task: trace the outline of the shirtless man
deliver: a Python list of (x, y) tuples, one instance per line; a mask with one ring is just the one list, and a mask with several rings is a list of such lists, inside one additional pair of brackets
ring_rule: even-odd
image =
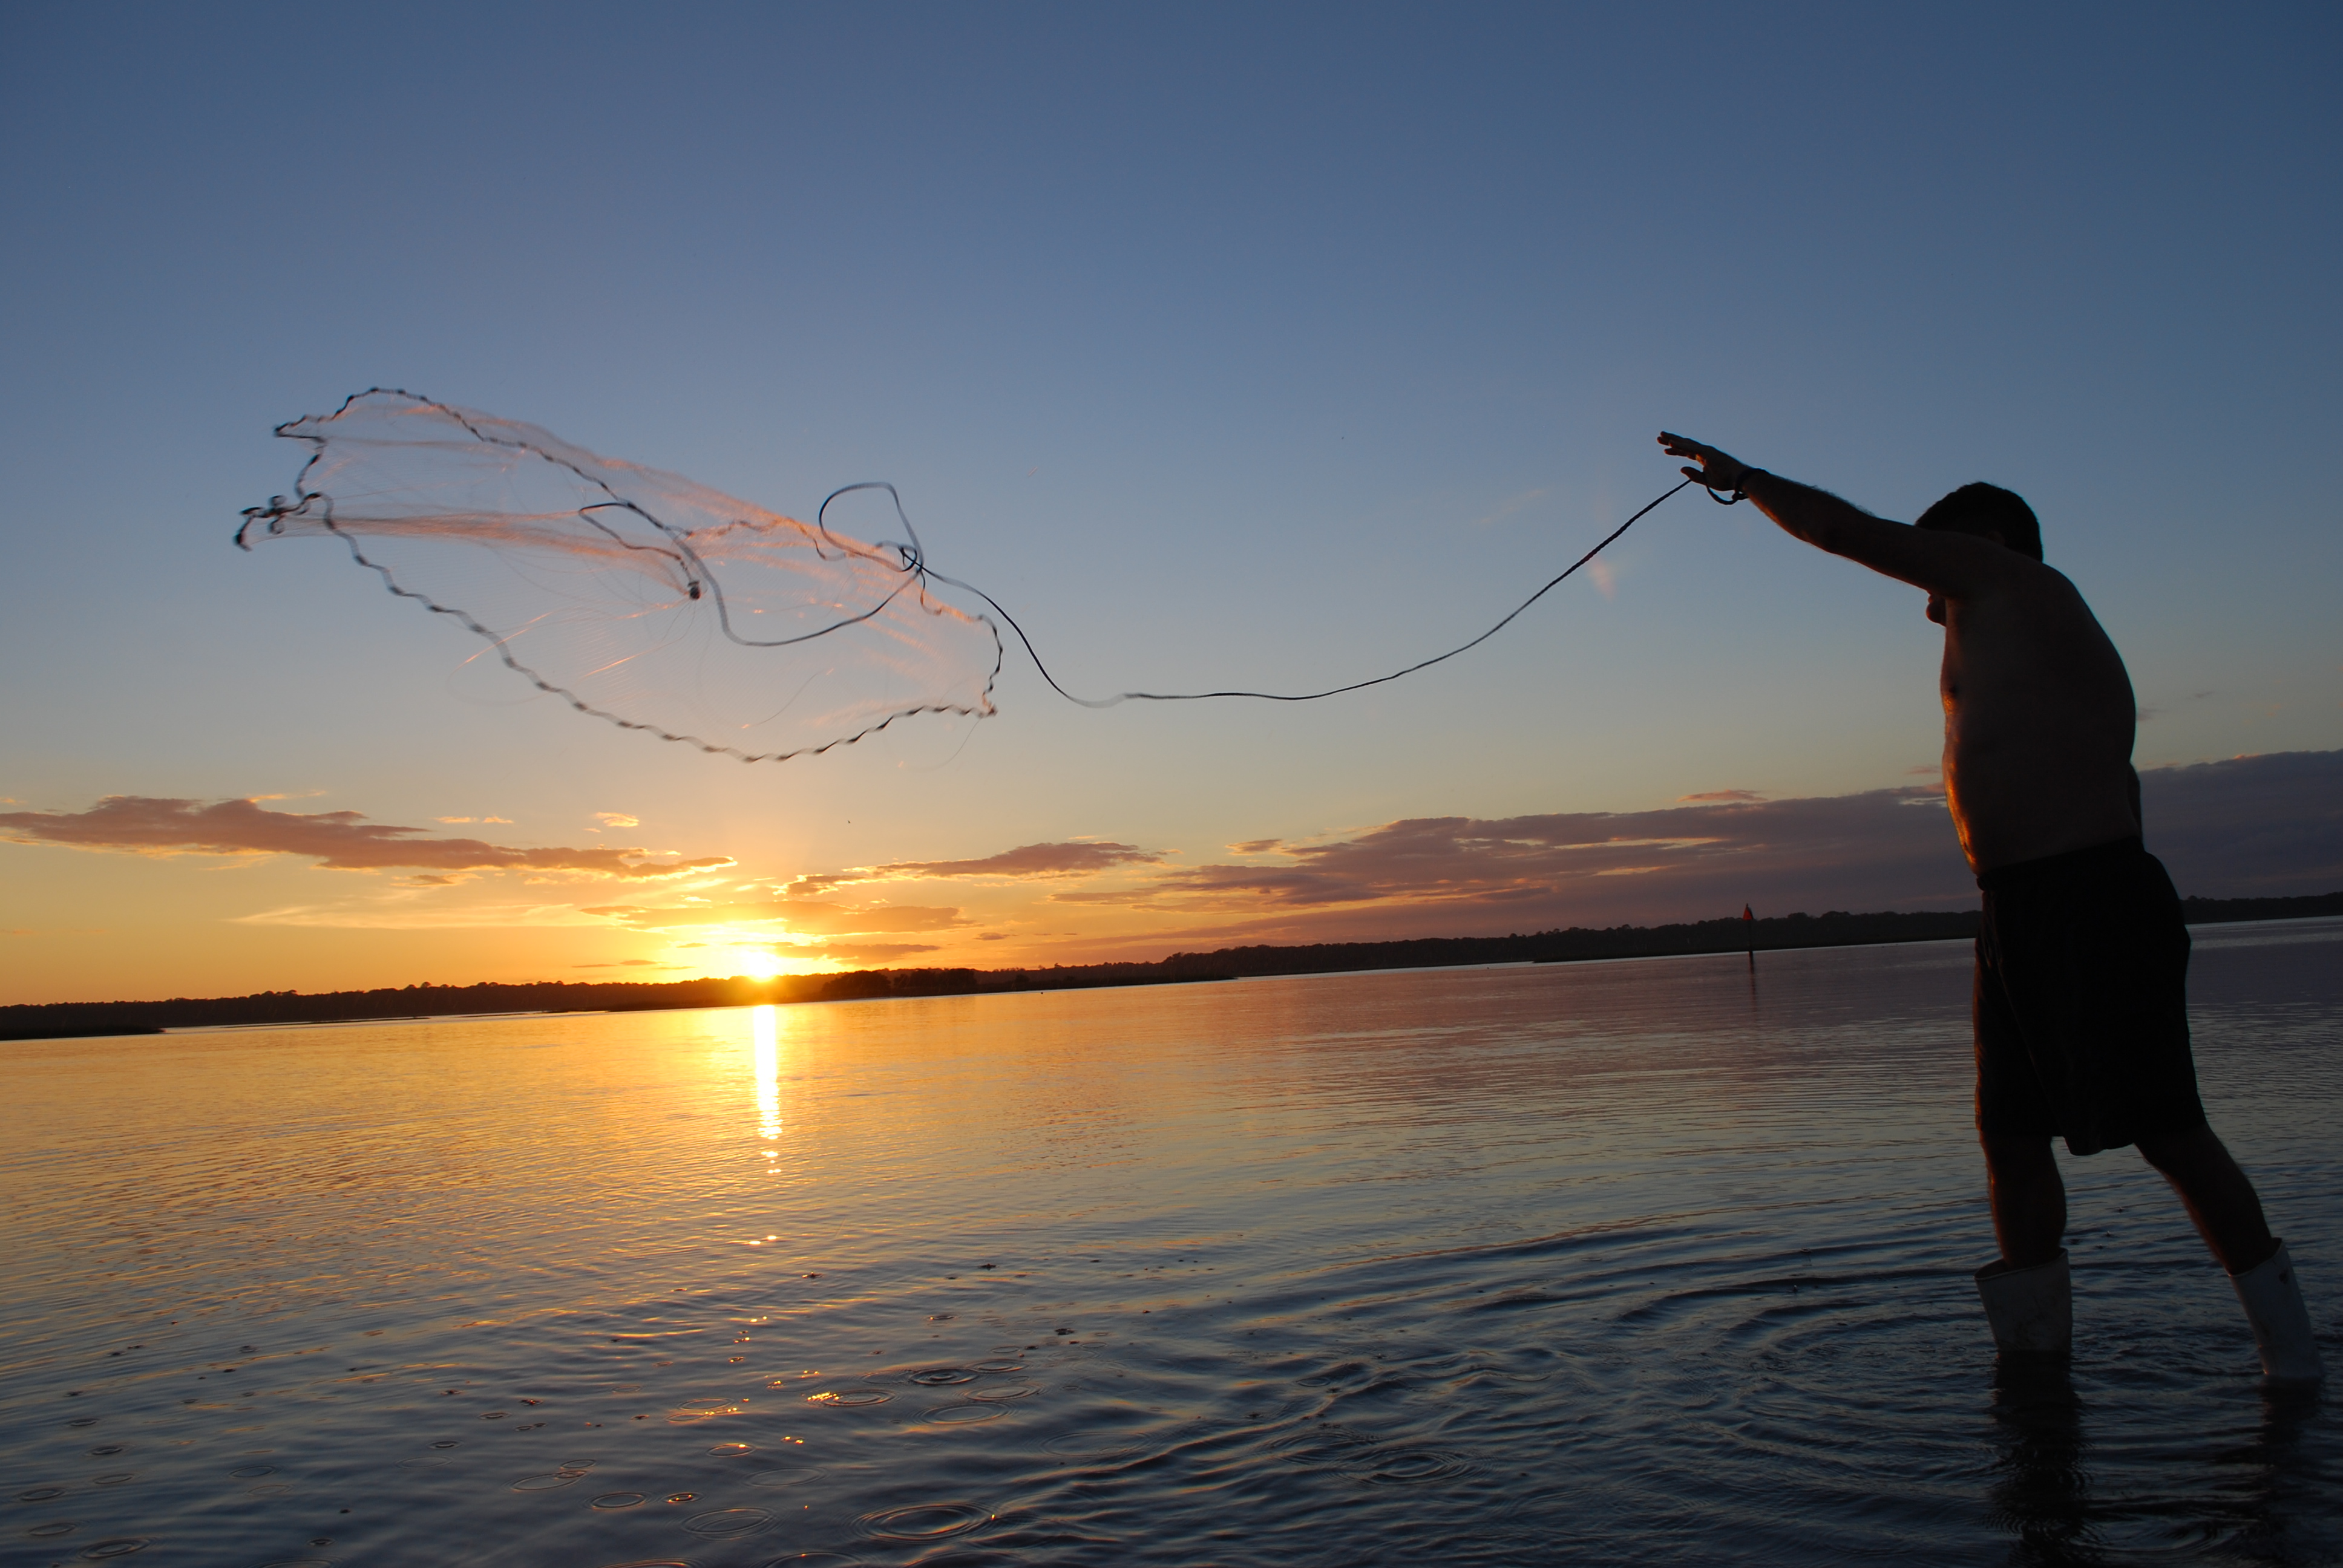
[(1969, 484), (1941, 499), (1910, 527), (1875, 518), (1834, 496), (1780, 477), (1694, 440), (1663, 433), (1664, 450), (1699, 464), (1681, 470), (1714, 491), (1748, 498), (1793, 537), (1926, 591), (1927, 618), (1943, 626), (1944, 784), (1957, 834), (1984, 894), (1974, 993), (1978, 1122), (2000, 1258), (1976, 1274), (1997, 1344), (2006, 1350), (2066, 1350), (2070, 1335), (2065, 1191), (2049, 1139), (2059, 1134), (2077, 1157), (2132, 1144), (2169, 1181), (2244, 1302), (2268, 1376), (2316, 1380), (2320, 1362), (2287, 1248), (2268, 1231), (2256, 1191), (2207, 1124), (2197, 1097), (2184, 1007), (2188, 940), (2178, 900), (2161, 865), (2143, 849), (2133, 747), (2137, 706), (2122, 660), (2073, 584), (2043, 563), (2038, 522), (2022, 498), (1990, 485)]

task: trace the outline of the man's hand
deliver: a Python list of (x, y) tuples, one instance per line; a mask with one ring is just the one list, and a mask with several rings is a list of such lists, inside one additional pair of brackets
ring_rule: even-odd
[(1712, 490), (1731, 494), (1744, 490), (1745, 477), (1758, 470), (1720, 450), (1680, 436), (1664, 432), (1657, 438), (1665, 452), (1674, 457), (1695, 458), (1701, 467), (1685, 467), (1680, 471)]
[[(1931, 596), (1930, 619), (1943, 622), (1945, 601), (1971, 599), (2035, 567), (2026, 557), (1990, 539), (1950, 530), (1926, 530), (1875, 518), (1835, 496), (1748, 465), (1720, 449), (1664, 431), (1657, 440), (1669, 456), (1696, 459), (1700, 467), (1684, 467), (1680, 472), (1715, 492), (1749, 496), (1760, 510), (1787, 532), (1812, 545), (1927, 591)], [(1750, 494), (1752, 479), (1765, 477), (1764, 494)]]

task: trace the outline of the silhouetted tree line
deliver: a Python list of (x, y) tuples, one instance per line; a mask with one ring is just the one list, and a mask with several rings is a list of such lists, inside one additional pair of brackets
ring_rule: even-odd
[(359, 991), (327, 992), (268, 991), (230, 998), (0, 1006), (0, 1040), (49, 1039), (157, 1033), (166, 1029), (262, 1026), (519, 1013), (651, 1010), (1132, 985), (1173, 983), (1202, 977), (1174, 975), (1151, 963), (1107, 963), (1027, 971), (933, 969), (854, 971), (830, 976), (784, 976), (767, 980), (741, 977), (669, 982), (482, 982), (469, 986), (413, 985)]
[(1977, 910), (1935, 913), (1826, 913), (1818, 917), (1802, 912), (1749, 922), (1737, 918), (1654, 927), (1575, 928), (1490, 938), (1419, 939), (1392, 941), (1230, 949), (1206, 954), (1175, 954), (1163, 961), (1173, 972), (1268, 975), (1496, 963), (1584, 961), (1606, 959), (1743, 951), (1752, 944), (1759, 950), (1857, 945), (1973, 937), (1978, 927)]
[[(1116, 962), (1020, 970), (910, 969), (756, 980), (743, 977), (669, 982), (555, 981), (396, 988), (308, 994), (286, 990), (230, 998), (0, 1006), (0, 1040), (148, 1034), (173, 1028), (277, 1025), (482, 1014), (644, 1010), (992, 993), (1205, 981), (1247, 977), (1518, 962), (1584, 961), (1604, 959), (1864, 945), (1973, 937), (1979, 913), (1968, 911), (1795, 914), (1747, 921), (1735, 918), (1656, 927), (1576, 928), (1499, 937), (1229, 948), (1205, 953), (1176, 953), (1156, 962)], [(2183, 900), (2191, 925), (2343, 915), (2343, 892), (2305, 897)]]

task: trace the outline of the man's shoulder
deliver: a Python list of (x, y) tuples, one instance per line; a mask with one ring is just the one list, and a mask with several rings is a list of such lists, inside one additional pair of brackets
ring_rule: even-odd
[(2087, 604), (2079, 588), (2060, 569), (2017, 552), (1996, 548), (2002, 559), (1995, 560), (1991, 571), (1981, 576), (1968, 593), (1950, 596), (1974, 603), (2000, 598), (2037, 608), (2066, 604), (2088, 614)]

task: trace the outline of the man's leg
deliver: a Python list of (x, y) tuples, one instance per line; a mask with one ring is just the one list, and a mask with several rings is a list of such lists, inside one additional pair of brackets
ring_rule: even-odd
[(2269, 1231), (2255, 1188), (2209, 1127), (2201, 1125), (2184, 1131), (2142, 1136), (2136, 1141), (2140, 1152), (2172, 1184), (2201, 1237), (2225, 1270), (2233, 1275), (2246, 1272), (2272, 1256), (2278, 1244)]
[(2071, 1297), (2066, 1257), (2061, 1247), (2066, 1211), (2064, 1187), (2046, 1136), (1980, 1135), (1987, 1162), (1989, 1202), (2003, 1256), (1976, 1272), (1975, 1278), (1997, 1346), (2005, 1352), (2066, 1353), (2071, 1344)]
[(2201, 1125), (2181, 1132), (2152, 1135), (2136, 1140), (2144, 1156), (2171, 1182), (2208, 1248), (2229, 1274), (2251, 1326), (2265, 1373), (2275, 1380), (2309, 1382), (2322, 1377), (2321, 1358), (2297, 1275), (2283, 1243), (2270, 1235), (2258, 1196), (2250, 1182), (2209, 1128)]
[(2003, 1261), (2012, 1270), (2030, 1268), (2048, 1262), (2059, 1252), (2067, 1215), (2063, 1183), (2048, 1138), (1983, 1134), (1981, 1140), (1988, 1169), (1988, 1199)]

